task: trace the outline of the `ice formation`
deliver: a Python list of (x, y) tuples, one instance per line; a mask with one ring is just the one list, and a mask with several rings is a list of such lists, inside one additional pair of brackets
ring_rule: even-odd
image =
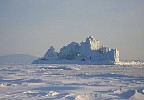
[(100, 41), (96, 40), (93, 36), (91, 36), (85, 39), (87, 40), (80, 43), (73, 42), (62, 48), (61, 48), (59, 53), (55, 52), (55, 50), (53, 46), (50, 47), (44, 56), (44, 57), (38, 59), (33, 61), (33, 64), (40, 64), (61, 63), (65, 64), (69, 63), (76, 64), (114, 64), (119, 62), (119, 51), (116, 49), (111, 49), (107, 47), (101, 46), (100, 45)]

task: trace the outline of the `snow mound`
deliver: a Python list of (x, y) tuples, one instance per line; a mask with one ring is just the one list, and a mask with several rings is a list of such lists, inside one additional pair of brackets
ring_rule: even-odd
[(75, 100), (94, 100), (94, 95), (92, 94), (83, 94), (76, 96)]
[(135, 94), (128, 99), (130, 100), (143, 100), (144, 98), (144, 89), (140, 89), (142, 90), (135, 90)]
[(55, 96), (59, 94), (58, 92), (53, 91), (49, 91), (47, 95), (44, 96)]

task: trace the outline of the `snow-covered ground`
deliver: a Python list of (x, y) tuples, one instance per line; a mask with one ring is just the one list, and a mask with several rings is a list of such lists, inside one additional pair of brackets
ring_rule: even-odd
[(144, 98), (144, 65), (90, 65), (60, 64), (52, 64), (50, 65), (0, 65), (0, 100), (109, 100), (113, 99), (113, 100), (117, 99), (128, 100), (126, 99), (133, 100), (143, 100)]

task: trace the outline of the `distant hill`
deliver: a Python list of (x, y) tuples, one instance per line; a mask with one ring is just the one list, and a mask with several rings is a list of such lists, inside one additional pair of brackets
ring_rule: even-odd
[(31, 64), (33, 61), (34, 60), (38, 58), (31, 55), (23, 54), (11, 54), (13, 55), (1, 56), (0, 57), (0, 64)]

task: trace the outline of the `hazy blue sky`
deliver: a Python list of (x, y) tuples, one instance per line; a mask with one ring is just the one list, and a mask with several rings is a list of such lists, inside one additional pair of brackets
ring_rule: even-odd
[(97, 39), (101, 41), (101, 45), (107, 46), (111, 48), (117, 48), (120, 52), (120, 59), (144, 59), (144, 0), (0, 0), (0, 55), (17, 54), (29, 54), (34, 55), (40, 57), (44, 55), (44, 54), (51, 45), (53, 45), (57, 51), (63, 46), (73, 41), (80, 43), (82, 41), (88, 36), (93, 35)]

